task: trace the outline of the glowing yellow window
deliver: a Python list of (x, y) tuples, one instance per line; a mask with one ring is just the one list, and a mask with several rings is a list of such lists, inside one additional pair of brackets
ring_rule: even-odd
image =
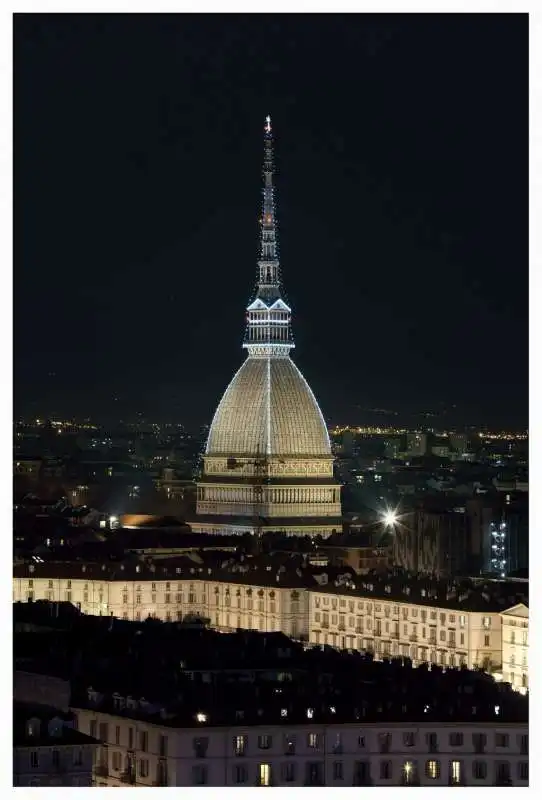
[(260, 786), (270, 786), (270, 764), (259, 764), (259, 782)]

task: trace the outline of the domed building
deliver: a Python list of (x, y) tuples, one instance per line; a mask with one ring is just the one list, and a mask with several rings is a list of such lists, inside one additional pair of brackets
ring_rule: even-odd
[(213, 418), (205, 451), (203, 475), (197, 486), (197, 518), (192, 524), (192, 530), (213, 533), (236, 533), (276, 531), (292, 535), (328, 535), (341, 528), (340, 486), (333, 476), (333, 459), (327, 428), (318, 404), (308, 384), (290, 356), (294, 345), (291, 328), (291, 310), (282, 295), (276, 231), (276, 220), (273, 178), (273, 147), (271, 120), (267, 117), (264, 130), (263, 204), (257, 290), (247, 309), (246, 330), (243, 346), (248, 356), (227, 388)]

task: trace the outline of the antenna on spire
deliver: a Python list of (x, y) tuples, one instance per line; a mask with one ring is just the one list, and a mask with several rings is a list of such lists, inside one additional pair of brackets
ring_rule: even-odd
[(265, 124), (264, 129), (267, 134), (271, 133), (271, 119), (270, 115), (267, 115), (265, 119)]

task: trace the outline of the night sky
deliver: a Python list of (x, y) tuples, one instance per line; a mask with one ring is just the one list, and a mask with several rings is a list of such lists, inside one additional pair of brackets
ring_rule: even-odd
[(16, 15), (14, 28), (15, 412), (126, 418), (140, 412), (152, 419), (208, 424), (224, 389), (241, 362), (244, 312), (256, 278), (264, 116), (271, 113), (276, 142), (279, 243), (286, 296), (293, 307), (294, 358), (318, 397), (327, 421), (363, 423), (366, 408), (380, 407), (403, 413), (435, 409), (457, 415), (458, 422), (518, 426), (527, 425), (528, 337), (528, 15)]

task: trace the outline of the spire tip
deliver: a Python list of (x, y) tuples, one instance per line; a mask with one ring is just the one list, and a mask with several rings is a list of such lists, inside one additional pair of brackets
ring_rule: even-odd
[(267, 115), (265, 119), (265, 124), (264, 128), (266, 133), (271, 133), (271, 119), (270, 115)]

